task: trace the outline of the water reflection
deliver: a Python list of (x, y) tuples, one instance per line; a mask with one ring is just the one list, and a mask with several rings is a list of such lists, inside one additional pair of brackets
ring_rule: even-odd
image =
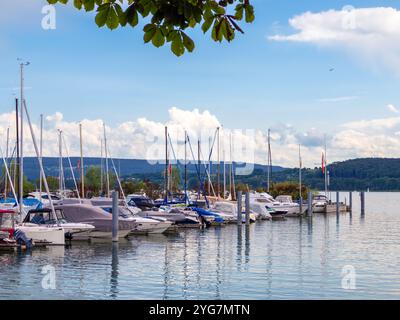
[(237, 271), (239, 272), (241, 271), (242, 263), (242, 225), (238, 225), (237, 228), (237, 247), (236, 249), (237, 253), (236, 262)]
[(248, 270), (250, 261), (251, 246), (250, 245), (250, 226), (246, 226), (245, 229), (245, 262), (246, 270)]
[(110, 294), (111, 298), (116, 299), (118, 296), (118, 292), (119, 292), (118, 288), (119, 262), (118, 256), (119, 246), (118, 242), (113, 242), (112, 245), (112, 255), (111, 268), (110, 289)]
[[(244, 226), (230, 225), (220, 228), (184, 230), (177, 234), (155, 237), (140, 236), (113, 245), (109, 242), (73, 243), (71, 247), (34, 250), (30, 253), (0, 253), (0, 299), (36, 298), (41, 299), (155, 299), (270, 299), (349, 298), (349, 294), (340, 288), (340, 271), (344, 265), (354, 265), (360, 273), (370, 275), (362, 279), (360, 290), (352, 293), (352, 298), (400, 298), (398, 290), (400, 283), (397, 267), (400, 263), (400, 216), (396, 213), (400, 196), (389, 195), (393, 202), (386, 202), (381, 198), (367, 203), (377, 205), (368, 209), (368, 220), (365, 215), (359, 220), (360, 211), (356, 205), (353, 213), (357, 219), (347, 218), (341, 214), (339, 218), (335, 214), (327, 215), (316, 214), (311, 218), (289, 219), (285, 221), (259, 222), (248, 227)], [(57, 290), (50, 292), (42, 289), (40, 284), (42, 279), (41, 268), (49, 263), (57, 269)], [(392, 207), (385, 207), (389, 203)]]

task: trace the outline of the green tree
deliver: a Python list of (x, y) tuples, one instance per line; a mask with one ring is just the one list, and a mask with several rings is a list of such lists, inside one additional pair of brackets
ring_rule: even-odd
[[(46, 177), (50, 192), (54, 192), (58, 191), (59, 187), (59, 178), (57, 177), (52, 176), (48, 176)], [(40, 184), (40, 179), (37, 179), (36, 181), (36, 185), (39, 186)], [(45, 189), (43, 181), (42, 184), (42, 189), (45, 193)]]
[[(277, 183), (273, 184), (272, 188), (270, 191), (270, 193), (274, 198), (280, 195), (288, 195), (292, 196), (292, 198), (297, 200), (300, 199), (300, 193), (299, 191), (300, 187), (298, 182), (283, 182), (281, 183)], [(305, 199), (307, 198), (307, 194), (309, 190), (308, 187), (304, 186), (302, 188), (302, 198)]]
[(139, 180), (127, 180), (121, 182), (121, 185), (126, 195), (135, 193), (142, 192), (145, 188), (146, 187), (144, 182)]
[[(229, 42), (235, 38), (236, 31), (244, 33), (238, 23), (244, 19), (247, 24), (254, 21), (254, 7), (250, 4), (250, 0), (168, 0), (74, 0), (73, 4), (78, 10), (96, 11), (95, 22), (100, 27), (107, 26), (110, 30), (127, 26), (136, 27), (141, 19), (149, 18), (149, 22), (143, 28), (145, 44), (151, 42), (156, 48), (170, 42), (171, 50), (176, 56), (181, 56), (186, 51), (193, 52), (195, 44), (185, 31), (190, 28), (194, 28), (200, 25), (203, 32), (207, 33), (211, 28), (211, 39), (221, 43), (224, 39)], [(59, 3), (66, 4), (70, 0), (46, 0), (51, 4)]]
[[(106, 179), (104, 176), (103, 187), (101, 184), (101, 168), (97, 166), (91, 166), (86, 170), (85, 177), (85, 191), (88, 192), (93, 195), (100, 195), (100, 191), (106, 192)], [(115, 174), (111, 173), (109, 173), (109, 182), (110, 190), (111, 190), (115, 187), (117, 180)], [(80, 181), (79, 183), (79, 187), (81, 185)]]
[(23, 186), (24, 194), (27, 194), (31, 192), (35, 191), (35, 186), (32, 182), (28, 180), (26, 176), (24, 176), (23, 181)]

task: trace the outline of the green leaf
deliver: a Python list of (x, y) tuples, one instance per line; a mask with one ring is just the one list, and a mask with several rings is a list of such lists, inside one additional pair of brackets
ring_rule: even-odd
[(110, 6), (108, 3), (107, 5), (101, 6), (98, 8), (98, 12), (95, 18), (95, 20), (96, 24), (100, 27), (102, 27), (106, 24), (108, 16), (108, 14), (110, 10)]
[(155, 34), (157, 29), (155, 28), (151, 28), (153, 29), (149, 29), (146, 33), (145, 31), (144, 38), (144, 42), (147, 43), (152, 40), (152, 39)]
[(124, 12), (119, 4), (115, 4), (115, 7), (117, 15), (119, 20), (119, 24), (122, 26), (125, 26), (127, 24), (127, 20), (126, 16)]
[(174, 38), (171, 44), (171, 50), (175, 55), (179, 57), (180, 56), (184, 54), (185, 49), (180, 36)]
[(82, 8), (82, 4), (83, 6), (82, 0), (74, 0), (74, 4), (75, 8), (78, 8), (76, 9), (81, 10)]
[(145, 25), (143, 29), (144, 32), (147, 32), (151, 30), (156, 29), (156, 26), (155, 25), (150, 23), (150, 24)]
[(245, 8), (245, 21), (248, 23), (250, 23), (254, 21), (255, 17), (254, 13), (254, 9), (253, 6), (249, 5), (248, 4)]
[(241, 20), (243, 19), (243, 15), (244, 7), (242, 4), (238, 4), (235, 9), (236, 13), (235, 11), (235, 17), (237, 20)]
[(135, 6), (134, 5), (130, 5), (127, 9), (125, 13), (126, 19), (129, 24), (133, 27), (135, 27), (138, 23), (139, 22), (138, 13)]
[(114, 7), (115, 6), (111, 6), (109, 11), (106, 23), (107, 27), (112, 30), (116, 29), (119, 25), (119, 19)]
[(83, 4), (85, 8), (85, 9), (88, 13), (88, 11), (93, 11), (95, 6), (95, 0), (79, 0), (84, 3)]
[(208, 31), (212, 24), (214, 20), (214, 18), (210, 18), (210, 19), (205, 20), (201, 28), (202, 28), (202, 30), (205, 34)]
[(155, 33), (153, 37), (152, 38), (152, 42), (154, 46), (159, 47), (163, 46), (165, 42), (165, 38), (160, 28), (157, 28)]
[(194, 51), (195, 45), (192, 39), (183, 32), (182, 33), (182, 38), (184, 47), (190, 52)]

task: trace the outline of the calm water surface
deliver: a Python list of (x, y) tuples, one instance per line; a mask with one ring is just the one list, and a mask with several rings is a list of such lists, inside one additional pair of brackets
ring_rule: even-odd
[[(234, 225), (206, 230), (184, 230), (177, 234), (165, 236), (136, 237), (115, 246), (106, 242), (74, 244), (69, 248), (52, 248), (17, 254), (0, 253), (0, 299), (205, 299), (209, 300), (228, 299), (400, 299), (400, 193), (368, 193), (367, 198), (367, 213), (363, 219), (360, 215), (358, 194), (353, 194), (355, 208), (353, 214), (329, 215), (315, 215), (313, 219), (290, 219), (286, 221), (260, 222), (248, 228)], [(56, 274), (56, 290), (46, 290), (42, 288), (42, 268), (47, 265), (54, 266)], [(344, 266), (353, 266), (356, 271), (356, 289), (351, 291), (342, 289), (342, 271)]]

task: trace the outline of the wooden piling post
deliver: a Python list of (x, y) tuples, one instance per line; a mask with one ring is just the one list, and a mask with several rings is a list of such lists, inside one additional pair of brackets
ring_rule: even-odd
[(118, 242), (119, 238), (118, 234), (119, 226), (119, 210), (118, 206), (119, 196), (119, 192), (115, 190), (114, 190), (112, 194), (112, 241), (114, 242)]
[(336, 214), (339, 215), (340, 211), (340, 194), (337, 190), (336, 195)]
[(365, 192), (361, 192), (360, 196), (361, 200), (361, 215), (364, 216), (365, 214)]
[(349, 212), (352, 213), (353, 209), (353, 205), (352, 192), (349, 192)]
[(246, 192), (245, 202), (246, 212), (245, 210), (246, 214), (246, 226), (249, 226), (250, 224), (250, 193), (248, 192)]
[(237, 223), (240, 227), (242, 224), (242, 191), (238, 191), (237, 194)]
[(312, 192), (309, 192), (308, 195), (308, 216), (311, 217), (313, 216), (313, 196)]

